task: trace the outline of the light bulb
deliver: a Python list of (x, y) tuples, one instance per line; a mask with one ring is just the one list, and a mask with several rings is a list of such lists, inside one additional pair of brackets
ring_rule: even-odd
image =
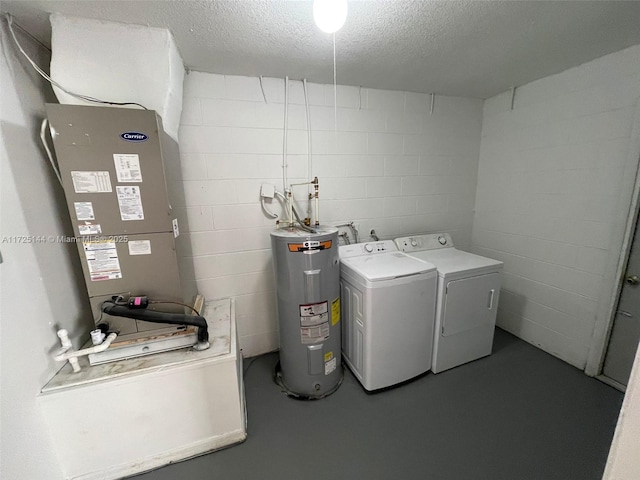
[(316, 25), (323, 31), (327, 33), (333, 33), (339, 30), (344, 25), (347, 15), (347, 0), (314, 0), (313, 7), (313, 14)]

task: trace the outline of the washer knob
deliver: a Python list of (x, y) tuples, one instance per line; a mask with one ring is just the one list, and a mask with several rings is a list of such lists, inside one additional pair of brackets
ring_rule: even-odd
[(364, 247), (365, 251), (369, 253), (373, 252), (373, 246), (370, 244), (365, 244)]
[(440, 236), (438, 237), (438, 241), (441, 245), (445, 245), (447, 242), (446, 237), (444, 236)]
[(416, 240), (415, 239), (411, 239), (411, 246), (416, 247), (418, 244)]

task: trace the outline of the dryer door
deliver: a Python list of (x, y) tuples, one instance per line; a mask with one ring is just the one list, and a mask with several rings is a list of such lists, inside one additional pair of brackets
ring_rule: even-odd
[(479, 327), (495, 323), (500, 285), (500, 278), (498, 273), (483, 275), (451, 281), (446, 284), (444, 318), (442, 324), (442, 336), (448, 336)]

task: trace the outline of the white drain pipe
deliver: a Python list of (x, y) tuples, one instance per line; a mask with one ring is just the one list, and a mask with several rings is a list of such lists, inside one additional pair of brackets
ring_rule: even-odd
[(77, 351), (71, 350), (72, 346), (66, 329), (62, 329), (57, 332), (57, 334), (61, 340), (62, 347), (54, 357), (54, 361), (66, 361), (68, 360), (72, 367), (74, 372), (79, 372), (81, 368), (78, 361), (78, 357), (84, 356), (95, 353), (99, 353), (106, 350), (117, 337), (117, 333), (113, 332), (108, 335), (104, 341), (99, 345)]

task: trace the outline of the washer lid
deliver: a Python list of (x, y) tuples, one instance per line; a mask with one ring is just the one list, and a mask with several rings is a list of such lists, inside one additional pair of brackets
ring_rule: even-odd
[(350, 269), (361, 276), (371, 281), (379, 281), (435, 271), (436, 267), (430, 263), (410, 256), (401, 252), (390, 252), (388, 253), (373, 255), (366, 255), (341, 259), (341, 265), (346, 268)]
[(452, 247), (433, 250), (414, 252), (410, 254), (417, 258), (434, 264), (437, 268), (440, 275), (444, 276), (461, 272), (473, 272), (485, 270), (498, 270), (502, 267), (503, 262), (485, 257), (462, 251)]

